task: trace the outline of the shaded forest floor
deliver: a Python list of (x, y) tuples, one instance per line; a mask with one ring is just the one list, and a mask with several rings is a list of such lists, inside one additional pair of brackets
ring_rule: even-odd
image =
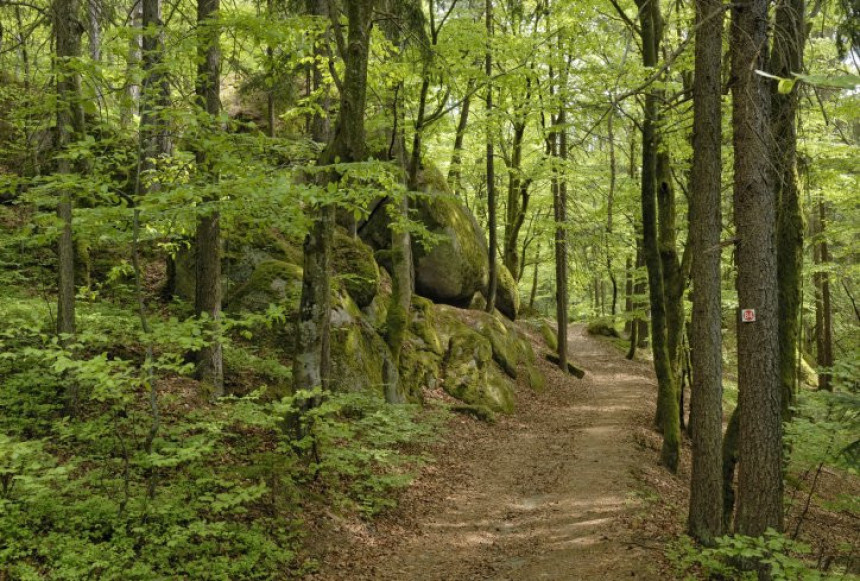
[(519, 386), (517, 413), (490, 426), (465, 417), (455, 417), (446, 438), (431, 451), (438, 460), (426, 467), (414, 485), (404, 494), (398, 508), (369, 523), (329, 515), (310, 540), (319, 552), (320, 569), (311, 580), (383, 580), (666, 579), (662, 553), (668, 531), (643, 528), (645, 513), (652, 508), (643, 477), (649, 475), (676, 480), (658, 467), (647, 435), (657, 387), (648, 363), (626, 361), (613, 345), (587, 335), (583, 326), (574, 326), (569, 336), (572, 359), (588, 372), (583, 380), (560, 374), (555, 367), (543, 362), (548, 387), (540, 394)]

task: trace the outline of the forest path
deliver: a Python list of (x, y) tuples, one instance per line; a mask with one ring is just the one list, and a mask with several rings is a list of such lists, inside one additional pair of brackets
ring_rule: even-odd
[(629, 522), (643, 511), (632, 472), (656, 461), (653, 455), (634, 442), (635, 430), (650, 420), (656, 386), (649, 364), (627, 361), (613, 346), (587, 335), (582, 325), (571, 328), (569, 350), (572, 360), (587, 371), (584, 380), (574, 379), (546, 363), (547, 390), (539, 395), (520, 387), (516, 414), (491, 426), (460, 417), (445, 442), (436, 450), (439, 458), (407, 493), (397, 510), (370, 525), (334, 524), (344, 533), (328, 539), (321, 570), (312, 579), (415, 581), (659, 579), (652, 567), (655, 553), (633, 541)]

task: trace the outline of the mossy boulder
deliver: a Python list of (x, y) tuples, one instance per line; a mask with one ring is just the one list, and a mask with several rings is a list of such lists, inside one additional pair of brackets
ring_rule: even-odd
[(558, 342), (557, 331), (547, 320), (543, 319), (540, 323), (540, 333), (548, 348), (553, 351), (557, 351), (558, 347)]
[(332, 384), (333, 389), (347, 391), (373, 391), (385, 395), (385, 381), (384, 370), (385, 362), (391, 358), (389, 349), (385, 342), (372, 326), (364, 319), (358, 307), (350, 297), (345, 293), (340, 296), (339, 304), (333, 306), (331, 316), (331, 338)]
[(429, 194), (416, 200), (416, 218), (436, 239), (430, 248), (413, 241), (413, 258), (415, 266), (415, 288), (417, 293), (436, 302), (465, 307), (470, 303), (476, 291), (484, 290), (487, 284), (488, 270), (487, 250), (482, 231), (471, 212), (455, 198), (440, 194)]
[(515, 321), (520, 308), (520, 299), (518, 286), (516, 281), (506, 266), (499, 264), (497, 266), (497, 285), (495, 307), (504, 315), (513, 321)]
[(492, 347), (487, 339), (475, 331), (465, 326), (458, 333), (452, 336), (443, 362), (444, 372), (444, 388), (447, 393), (468, 404), (481, 405), (498, 412), (511, 413), (514, 407), (514, 399), (511, 385), (494, 367), (492, 357)]
[(379, 292), (380, 282), (380, 273), (371, 248), (358, 238), (350, 235), (340, 228), (336, 228), (334, 236), (332, 255), (332, 266), (346, 291), (360, 308), (368, 307)]
[(246, 282), (237, 288), (228, 298), (226, 302), (229, 309), (239, 311), (243, 310), (255, 312), (265, 311), (271, 303), (285, 305), (290, 313), (297, 310), (301, 292), (303, 271), (301, 267), (287, 262), (276, 260), (267, 260), (258, 264)]
[[(475, 293), (486, 289), (489, 268), (486, 243), (483, 232), (472, 213), (448, 191), (443, 177), (432, 166), (424, 169), (419, 179), (422, 195), (415, 198), (411, 204), (411, 218), (422, 225), (430, 236), (424, 241), (418, 236), (412, 236), (412, 251), (415, 270), (415, 293), (437, 302), (466, 308)], [(390, 261), (391, 234), (389, 228), (391, 217), (387, 207), (390, 201), (385, 198), (373, 204), (370, 217), (358, 227), (360, 237), (375, 250), (378, 263), (387, 268)]]
[(615, 338), (620, 338), (620, 334), (610, 321), (603, 319), (599, 319), (589, 323), (586, 330), (589, 335), (610, 337)]

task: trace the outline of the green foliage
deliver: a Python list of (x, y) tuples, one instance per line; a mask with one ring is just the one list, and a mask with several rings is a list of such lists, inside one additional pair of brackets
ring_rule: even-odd
[(667, 547), (667, 555), (675, 570), (676, 578), (688, 580), (713, 578), (752, 581), (759, 578), (756, 567), (764, 567), (774, 581), (808, 581), (844, 578), (842, 574), (826, 574), (817, 570), (809, 564), (812, 554), (809, 546), (792, 540), (769, 529), (765, 535), (757, 538), (738, 535), (722, 537), (716, 540), (716, 547), (710, 548), (697, 546), (689, 536), (681, 536)]

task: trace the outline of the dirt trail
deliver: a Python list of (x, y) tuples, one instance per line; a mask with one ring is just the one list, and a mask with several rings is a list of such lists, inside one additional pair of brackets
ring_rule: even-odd
[(327, 548), (322, 570), (313, 579), (450, 581), (465, 580), (579, 580), (656, 579), (653, 550), (634, 543), (628, 524), (642, 509), (631, 471), (656, 461), (653, 455), (634, 443), (634, 427), (647, 422), (656, 388), (649, 365), (627, 361), (613, 347), (587, 335), (578, 325), (571, 330), (570, 351), (573, 360), (588, 372), (583, 380), (565, 376), (547, 364), (547, 391), (533, 395), (521, 387), (517, 413), (489, 427), (464, 418), (440, 450), (440, 460), (410, 491), (397, 511), (371, 528), (341, 523), (341, 539)]

